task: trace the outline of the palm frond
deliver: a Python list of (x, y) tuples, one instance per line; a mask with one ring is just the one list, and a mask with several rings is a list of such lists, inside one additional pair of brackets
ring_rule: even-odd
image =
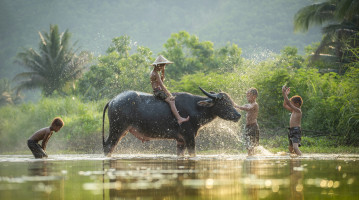
[(334, 13), (336, 6), (330, 2), (324, 2), (322, 3), (312, 4), (301, 9), (295, 14), (294, 19), (294, 30), (297, 31), (302, 31), (304, 32), (308, 31), (309, 27), (313, 26), (314, 25), (321, 25), (324, 23), (334, 19)]
[(20, 81), (25, 79), (27, 80), (31, 79), (36, 76), (39, 76), (38, 72), (22, 72), (24, 73), (20, 73), (15, 76), (12, 81)]
[(30, 89), (34, 89), (43, 87), (47, 83), (40, 77), (33, 77), (32, 79), (28, 80), (24, 80), (19, 82), (15, 88), (14, 86), (14, 90), (15, 90), (17, 95), (21, 92), (19, 91)]
[(357, 18), (359, 14), (359, 1), (357, 0), (341, 0), (340, 2), (339, 0), (337, 11), (336, 9), (335, 15), (338, 20), (354, 20), (352, 19), (356, 16)]
[(340, 39), (343, 38), (347, 38), (358, 33), (358, 29), (359, 27), (355, 26), (351, 23), (343, 23), (339, 24), (331, 24), (326, 26), (322, 28), (322, 33), (327, 35), (334, 36), (335, 36)]
[[(41, 52), (43, 62), (47, 64), (47, 68), (53, 68), (54, 62), (54, 60), (51, 52), (52, 50), (52, 44), (53, 46), (52, 40), (48, 34), (46, 33), (44, 33), (46, 42), (40, 43), (40, 48), (39, 48)], [(40, 35), (42, 35), (41, 32)], [(51, 32), (51, 27), (50, 30)]]
[(0, 94), (4, 92), (9, 92), (11, 87), (10, 88), (10, 84), (8, 80), (9, 79), (0, 79)]
[(25, 67), (31, 69), (29, 70), (37, 71), (40, 73), (45, 70), (46, 70), (46, 65), (43, 64), (43, 61), (41, 55), (36, 52), (36, 51), (32, 49), (28, 49), (23, 52), (18, 53), (16, 57), (18, 58), (14, 61), (17, 63)]

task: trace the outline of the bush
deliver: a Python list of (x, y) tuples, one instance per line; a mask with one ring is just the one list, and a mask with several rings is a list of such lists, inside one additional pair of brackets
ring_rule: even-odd
[[(26, 142), (27, 140), (33, 133), (41, 128), (49, 126), (54, 117), (60, 117), (64, 120), (65, 125), (59, 132), (54, 134), (50, 140), (48, 146), (53, 146), (48, 149), (57, 150), (67, 150), (65, 149), (75, 150), (92, 151), (92, 149), (97, 149), (101, 148), (101, 140), (102, 114), (103, 108), (107, 102), (106, 101), (90, 102), (85, 103), (73, 97), (60, 98), (62, 99), (52, 98), (42, 98), (37, 104), (29, 103), (16, 106), (5, 106), (0, 108), (1, 123), (0, 124), (0, 151), (22, 151), (27, 149)], [(93, 142), (86, 141), (87, 139), (96, 139), (96, 145), (92, 146)]]

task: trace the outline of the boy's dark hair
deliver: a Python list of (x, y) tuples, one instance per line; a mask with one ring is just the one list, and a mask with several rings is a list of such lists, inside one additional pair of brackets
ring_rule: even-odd
[(256, 88), (252, 88), (248, 89), (247, 93), (248, 92), (257, 97), (258, 97), (258, 92)]
[(302, 98), (299, 96), (297, 95), (292, 97), (291, 96), (290, 101), (294, 102), (292, 103), (298, 103), (301, 107), (303, 103), (303, 102)]
[(55, 117), (57, 118), (54, 118), (51, 124), (51, 126), (63, 127), (64, 126), (64, 122), (63, 121), (60, 117)]

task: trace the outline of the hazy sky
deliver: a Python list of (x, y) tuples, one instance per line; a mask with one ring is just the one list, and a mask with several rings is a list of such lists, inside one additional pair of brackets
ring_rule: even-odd
[(309, 44), (320, 40), (321, 36), (318, 28), (305, 34), (293, 34), (293, 16), (302, 7), (312, 2), (308, 0), (239, 0), (192, 0), (176, 1), (154, 0), (63, 0), (59, 1), (53, 0), (0, 0), (0, 26), (1, 30), (0, 37), (0, 77), (12, 76), (22, 69), (13, 63), (14, 57), (23, 47), (36, 49), (39, 42), (38, 31), (44, 31), (49, 32), (49, 24), (57, 24), (61, 32), (67, 29), (72, 33), (73, 42), (78, 41), (78, 46), (83, 50), (88, 50), (102, 55), (110, 45), (112, 38), (126, 34), (139, 45), (149, 47), (155, 54), (163, 50), (163, 44), (170, 38), (171, 34), (183, 30), (198, 36), (201, 41), (206, 40), (212, 41), (217, 46), (222, 46), (229, 42), (235, 43), (241, 48), (245, 57), (253, 53), (259, 55), (269, 51), (278, 52), (285, 46), (296, 46), (300, 51)]

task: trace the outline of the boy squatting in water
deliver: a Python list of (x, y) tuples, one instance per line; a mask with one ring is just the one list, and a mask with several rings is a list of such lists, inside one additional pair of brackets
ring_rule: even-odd
[[(32, 152), (35, 158), (47, 158), (48, 156), (46, 152), (46, 146), (49, 140), (53, 133), (53, 132), (57, 132), (64, 126), (64, 122), (61, 118), (57, 117), (58, 118), (54, 118), (50, 126), (51, 127), (46, 127), (41, 129), (37, 131), (28, 139), (27, 144), (29, 148)], [(37, 142), (41, 141), (42, 139), (42, 143), (41, 145)]]

